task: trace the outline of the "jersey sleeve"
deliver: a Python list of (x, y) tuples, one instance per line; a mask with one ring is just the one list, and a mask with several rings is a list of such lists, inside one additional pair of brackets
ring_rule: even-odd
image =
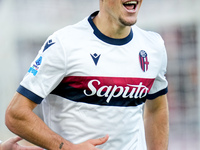
[(165, 95), (168, 91), (168, 82), (165, 75), (166, 75), (167, 67), (167, 55), (166, 50), (164, 45), (163, 43), (162, 55), (161, 59), (160, 59), (162, 63), (161, 64), (160, 70), (156, 78), (155, 79), (155, 80), (151, 89), (147, 97), (147, 99), (152, 100), (162, 95)]
[(45, 97), (60, 83), (65, 75), (65, 68), (66, 70), (65, 63), (65, 54), (61, 44), (57, 37), (55, 35), (51, 35), (47, 40), (32, 63), (27, 73), (24, 77), (20, 84), (20, 85), (17, 90), (17, 92), (23, 95), (34, 102), (38, 104), (40, 104)]

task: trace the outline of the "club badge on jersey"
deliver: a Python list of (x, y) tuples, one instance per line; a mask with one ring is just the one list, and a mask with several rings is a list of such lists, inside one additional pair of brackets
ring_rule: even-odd
[(142, 49), (139, 53), (139, 59), (141, 68), (145, 73), (148, 69), (149, 63), (147, 55), (147, 53), (143, 50)]

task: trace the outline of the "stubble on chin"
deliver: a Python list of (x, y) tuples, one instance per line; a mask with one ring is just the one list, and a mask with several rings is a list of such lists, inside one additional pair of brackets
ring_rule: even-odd
[(136, 24), (137, 20), (137, 19), (134, 21), (127, 21), (121, 18), (119, 18), (120, 23), (125, 26), (131, 26), (135, 24)]

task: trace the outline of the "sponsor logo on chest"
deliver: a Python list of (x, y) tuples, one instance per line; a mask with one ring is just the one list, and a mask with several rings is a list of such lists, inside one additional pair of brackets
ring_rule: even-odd
[[(148, 94), (149, 88), (145, 87), (141, 81), (139, 84), (140, 85), (135, 85), (127, 84), (126, 86), (110, 85), (102, 85), (101, 86), (101, 82), (98, 80), (92, 80), (88, 82), (88, 84), (89, 92), (88, 90), (84, 90), (84, 94), (87, 96), (91, 96), (96, 95), (99, 97), (105, 97), (107, 98), (107, 102), (108, 104), (113, 97), (118, 97), (122, 96), (122, 98), (132, 98), (136, 99), (145, 97)], [(98, 88), (94, 86), (96, 84), (100, 85)]]

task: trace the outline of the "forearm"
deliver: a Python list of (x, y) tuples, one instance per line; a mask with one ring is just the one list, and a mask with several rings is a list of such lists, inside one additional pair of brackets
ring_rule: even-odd
[(167, 150), (168, 148), (169, 125), (168, 107), (166, 96), (163, 97), (158, 99), (157, 98), (157, 102), (148, 101), (147, 104), (148, 105), (145, 105), (144, 117), (145, 133), (147, 145), (148, 150)]
[(145, 131), (147, 144), (148, 150), (167, 150), (168, 146), (168, 134), (169, 130), (168, 119), (168, 114), (167, 116), (166, 111), (162, 111), (164, 112), (147, 118), (143, 121), (145, 121)]
[[(17, 94), (16, 95), (6, 111), (6, 124), (9, 129), (14, 133), (34, 144), (49, 150), (58, 150), (62, 149), (69, 150), (71, 149), (72, 143), (69, 142), (51, 130), (36, 114), (32, 112), (33, 108), (35, 107), (34, 104), (30, 104), (31, 102), (27, 100), (21, 99), (21, 95)], [(20, 103), (20, 107), (18, 107), (18, 103)]]
[(66, 150), (70, 149), (71, 143), (65, 140), (60, 136), (55, 133), (50, 129), (47, 126), (42, 120), (33, 113), (27, 111), (25, 117), (24, 115), (23, 119), (21, 115), (19, 118), (13, 118), (9, 120), (7, 120), (8, 122), (6, 123), (9, 129), (14, 133), (25, 139), (30, 142), (41, 147), (45, 148), (49, 150), (58, 150), (63, 148), (64, 147), (70, 147)]

